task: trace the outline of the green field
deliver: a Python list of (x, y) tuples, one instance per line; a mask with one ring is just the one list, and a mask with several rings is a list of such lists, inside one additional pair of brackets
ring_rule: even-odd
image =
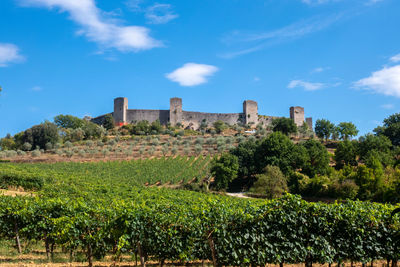
[(331, 204), (309, 203), (296, 196), (288, 195), (276, 200), (258, 200), (233, 198), (225, 196), (158, 187), (145, 187), (144, 183), (173, 183), (186, 182), (207, 175), (210, 157), (190, 158), (179, 157), (123, 162), (32, 164), (0, 164), (1, 186), (27, 187), (37, 191), (34, 197), (16, 197), (0, 196), (0, 251), (6, 255), (18, 252), (18, 247), (9, 246), (19, 238), (22, 253), (29, 253), (29, 248), (34, 245), (51, 254), (52, 249), (65, 260), (77, 261), (82, 258), (90, 263), (95, 259), (103, 260), (106, 255), (117, 262), (121, 259), (149, 261), (189, 263), (198, 260), (208, 260), (216, 266), (227, 265), (250, 265), (259, 266), (268, 263), (305, 263), (309, 266), (313, 263), (328, 263), (349, 261), (366, 263), (375, 260), (383, 260), (396, 263), (400, 256), (400, 224), (397, 214), (393, 219), (390, 214), (396, 206), (363, 202), (352, 202)]

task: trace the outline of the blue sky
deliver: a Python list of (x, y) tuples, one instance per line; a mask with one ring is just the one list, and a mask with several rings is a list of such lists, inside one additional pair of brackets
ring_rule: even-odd
[(195, 0), (166, 1), (132, 0), (0, 0), (0, 84), (3, 88), (0, 98), (0, 135), (13, 134), (61, 114), (70, 114), (81, 117), (87, 115), (96, 116), (112, 111), (114, 97), (129, 97), (129, 108), (169, 109), (169, 97), (182, 97), (185, 110), (213, 112), (241, 112), (243, 99), (251, 99), (258, 102), (260, 115), (289, 116), (289, 106), (297, 105), (305, 107), (306, 116), (329, 119), (334, 122), (351, 121), (357, 125), (362, 134), (372, 131), (385, 117), (398, 111), (400, 106), (400, 0)]

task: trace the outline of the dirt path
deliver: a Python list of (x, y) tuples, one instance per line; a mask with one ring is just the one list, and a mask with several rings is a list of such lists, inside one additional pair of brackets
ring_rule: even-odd
[(244, 192), (239, 192), (241, 193), (227, 193), (225, 194), (233, 197), (244, 198), (248, 198), (250, 197), (246, 196)]

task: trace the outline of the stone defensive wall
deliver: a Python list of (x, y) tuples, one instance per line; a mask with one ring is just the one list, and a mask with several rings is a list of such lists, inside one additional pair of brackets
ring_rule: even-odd
[[(239, 113), (208, 113), (202, 112), (184, 111), (182, 108), (182, 98), (170, 98), (170, 110), (158, 110), (128, 109), (128, 99), (122, 97), (114, 99), (114, 112), (110, 113), (113, 117), (117, 125), (122, 125), (131, 123), (135, 123), (146, 120), (150, 123), (159, 120), (161, 124), (166, 125), (169, 123), (172, 125), (180, 124), (189, 129), (197, 130), (202, 123), (205, 123), (209, 126), (218, 121), (222, 121), (230, 125), (241, 124), (248, 124), (254, 127), (260, 123), (265, 126), (271, 125), (273, 120), (280, 117), (267, 116), (258, 114), (258, 106), (257, 102), (250, 100), (243, 101), (243, 112)], [(307, 118), (305, 119), (303, 107), (290, 107), (290, 118), (293, 119), (297, 126), (301, 126), (305, 122), (308, 124), (310, 129), (312, 129), (312, 118)], [(103, 122), (105, 115), (104, 115), (91, 119), (91, 121), (100, 124)]]

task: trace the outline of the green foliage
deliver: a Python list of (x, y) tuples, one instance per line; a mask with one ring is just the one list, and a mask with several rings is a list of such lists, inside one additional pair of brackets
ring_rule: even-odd
[(44, 148), (48, 142), (49, 143), (54, 144), (58, 142), (59, 138), (58, 129), (56, 125), (52, 123), (48, 122), (46, 122), (32, 127), (24, 132), (21, 139), (23, 145), (25, 143), (30, 143), (34, 148), (39, 147)]
[(357, 135), (359, 131), (358, 130), (354, 124), (350, 122), (342, 122), (337, 126), (340, 134), (340, 138), (343, 140), (348, 140)]
[(5, 137), (0, 139), (0, 149), (4, 151), (5, 150), (11, 150), (16, 148), (16, 144), (14, 139), (9, 134)]
[(213, 126), (217, 134), (219, 134), (223, 132), (227, 127), (225, 123), (223, 121), (219, 120), (215, 122), (214, 121)]
[(396, 146), (400, 146), (400, 113), (397, 113), (390, 116), (383, 121), (383, 125), (382, 127), (378, 127), (373, 131), (375, 132), (379, 135), (381, 135), (385, 136), (391, 140), (392, 144)]
[(250, 191), (251, 192), (258, 194), (266, 195), (269, 198), (276, 198), (282, 195), (286, 191), (288, 191), (287, 182), (286, 178), (277, 166), (267, 166), (262, 174), (256, 175), (257, 180), (254, 184)]
[(304, 150), (300, 147), (293, 144), (293, 143), (287, 136), (280, 132), (274, 132), (265, 139), (257, 146), (255, 154), (255, 161), (257, 165), (257, 173), (260, 173), (267, 165), (278, 166), (283, 173), (287, 175), (290, 171), (294, 170), (303, 165), (305, 157)]
[(358, 165), (357, 160), (357, 149), (358, 143), (353, 141), (353, 142), (346, 140), (347, 141), (339, 142), (337, 147), (337, 149), (336, 147), (334, 158), (336, 162), (336, 168), (341, 169), (346, 165), (356, 166)]
[(213, 158), (212, 165), (210, 170), (215, 179), (213, 186), (214, 186), (216, 190), (220, 190), (228, 188), (229, 183), (233, 181), (237, 176), (239, 165), (237, 157), (229, 153), (225, 153), (218, 158)]
[(329, 171), (329, 166), (330, 158), (327, 149), (318, 141), (311, 139), (300, 145), (305, 148), (306, 153), (307, 157), (302, 168), (302, 172), (310, 177), (314, 177), (316, 175), (327, 175)]
[(334, 129), (335, 125), (328, 120), (324, 119), (318, 119), (315, 124), (315, 132), (318, 137), (322, 139), (328, 140), (328, 139), (331, 135)]
[(393, 164), (393, 159), (391, 151), (392, 145), (391, 141), (385, 136), (381, 135), (378, 136), (370, 134), (365, 135), (359, 138), (358, 153), (360, 157), (360, 160), (365, 162), (372, 154), (379, 159), (382, 164), (386, 166)]
[(44, 183), (44, 179), (43, 178), (39, 176), (35, 176), (28, 173), (21, 172), (15, 171), (2, 171), (4, 170), (0, 171), (0, 188), (4, 189), (8, 189), (10, 187), (21, 187), (25, 189), (26, 190), (39, 190), (43, 187)]
[(82, 130), (84, 131), (84, 138), (85, 140), (94, 139), (98, 139), (102, 138), (105, 134), (105, 130), (103, 127), (91, 122), (84, 122), (86, 123), (82, 126)]
[(77, 117), (70, 115), (59, 115), (54, 118), (54, 123), (59, 127), (68, 129), (67, 128), (73, 129), (82, 128), (85, 123), (85, 121)]
[(278, 132), (278, 131), (286, 135), (292, 134), (293, 133), (297, 133), (297, 127), (293, 120), (289, 118), (277, 118), (279, 119), (274, 119), (272, 122), (273, 130), (274, 132)]
[(114, 128), (115, 124), (115, 122), (113, 116), (110, 114), (106, 114), (103, 121), (102, 125), (106, 130), (110, 130)]

